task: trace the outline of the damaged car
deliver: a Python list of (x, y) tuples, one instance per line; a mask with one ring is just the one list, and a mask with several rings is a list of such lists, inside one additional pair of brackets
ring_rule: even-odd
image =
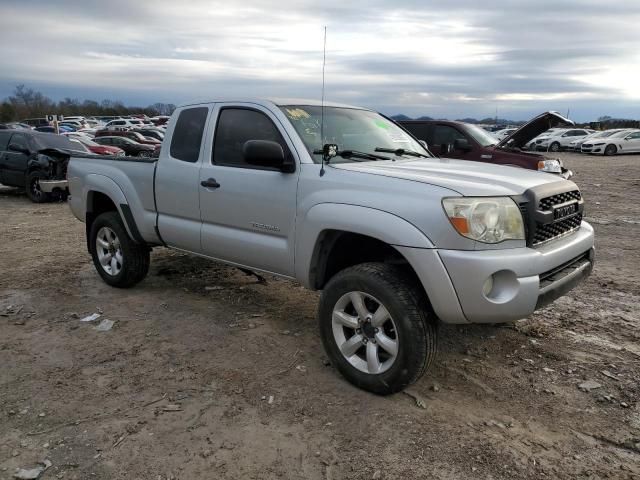
[(54, 200), (65, 200), (68, 194), (66, 175), (68, 162), (72, 151), (77, 150), (67, 137), (55, 134), (21, 130), (0, 130), (0, 183), (6, 186), (16, 187), (25, 189), (30, 200), (36, 203), (42, 203)]
[(567, 179), (572, 176), (572, 172), (565, 168), (560, 159), (523, 151), (528, 142), (552, 128), (562, 125), (574, 125), (572, 121), (555, 112), (546, 112), (534, 118), (501, 140), (492, 135), (476, 125), (457, 121), (423, 120), (409, 120), (397, 122), (419, 140), (425, 141), (432, 152), (442, 157), (506, 165), (542, 171), (559, 175)]

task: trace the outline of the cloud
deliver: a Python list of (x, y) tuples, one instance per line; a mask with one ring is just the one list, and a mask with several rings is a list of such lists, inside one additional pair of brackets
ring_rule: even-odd
[(640, 2), (629, 0), (607, 5), (591, 0), (488, 1), (452, 0), (446, 3), (423, 0), (350, 2), (327, 0), (323, 2), (250, 0), (242, 4), (203, 0), (184, 2), (161, 0), (150, 2), (113, 0), (107, 4), (82, 1), (8, 1), (2, 4), (0, 97), (7, 96), (16, 83), (25, 83), (52, 95), (101, 98), (116, 97), (137, 105), (159, 101), (178, 103), (197, 97), (289, 96), (318, 98), (320, 89), (322, 53), (322, 26), (327, 24), (327, 96), (334, 100), (356, 103), (392, 113), (439, 116), (484, 116), (499, 113), (524, 118), (547, 109), (570, 109), (587, 120), (602, 114), (631, 115), (640, 105), (640, 90), (635, 81), (639, 76)]

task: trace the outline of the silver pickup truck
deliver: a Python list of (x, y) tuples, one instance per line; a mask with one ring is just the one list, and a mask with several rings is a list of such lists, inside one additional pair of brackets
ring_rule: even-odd
[(310, 101), (245, 101), (214, 101), (180, 106), (171, 117), (159, 159), (87, 156), (71, 158), (68, 169), (70, 205), (76, 217), (86, 223), (87, 244), (98, 274), (113, 287), (132, 287), (148, 273), (151, 248), (164, 246), (247, 269), (294, 279), (313, 290), (322, 290), (318, 317), (321, 338), (333, 364), (349, 381), (366, 390), (382, 394), (396, 392), (420, 378), (436, 354), (438, 320), (447, 323), (500, 323), (523, 318), (569, 291), (591, 272), (594, 259), (593, 227), (582, 220), (584, 201), (576, 184), (550, 174), (511, 167), (433, 157), (426, 147), (393, 121), (368, 109)]

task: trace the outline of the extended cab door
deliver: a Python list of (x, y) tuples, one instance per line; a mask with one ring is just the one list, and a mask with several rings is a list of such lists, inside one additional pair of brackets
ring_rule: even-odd
[(195, 106), (193, 107), (184, 107), (176, 112), (176, 122), (170, 125), (166, 137), (171, 143), (163, 148), (156, 168), (155, 189), (156, 205), (158, 216), (158, 229), (163, 240), (169, 246), (201, 254), (200, 232), (201, 225), (199, 173), (202, 160), (205, 156), (202, 146), (207, 121), (211, 106)]
[(202, 217), (202, 250), (205, 255), (236, 264), (292, 277), (294, 270), (294, 243), (298, 169), (293, 173), (284, 173), (277, 169), (248, 165), (243, 158), (243, 146), (247, 140), (268, 140), (278, 142), (291, 161), (297, 162), (292, 144), (280, 121), (266, 108), (252, 104), (241, 105), (216, 104), (213, 115), (216, 120), (212, 137), (206, 142), (210, 157), (204, 159), (200, 173), (200, 209)]

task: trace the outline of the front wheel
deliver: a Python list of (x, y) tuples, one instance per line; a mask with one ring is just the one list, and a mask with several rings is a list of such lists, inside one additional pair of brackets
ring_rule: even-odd
[(321, 296), (319, 312), (320, 333), (325, 349), (333, 364), (347, 380), (359, 387), (371, 392), (384, 395), (400, 391), (420, 378), (433, 361), (437, 350), (437, 325), (425, 295), (400, 267), (378, 263), (366, 263), (348, 268), (338, 273), (328, 282)]
[(617, 152), (617, 147), (614, 145), (608, 145), (605, 149), (604, 154), (607, 156), (611, 156), (616, 154)]
[(560, 150), (560, 144), (557, 142), (553, 142), (550, 146), (550, 151), (555, 152), (559, 152)]
[(46, 176), (41, 172), (35, 171), (28, 174), (26, 178), (26, 187), (27, 195), (32, 202), (37, 203), (45, 203), (51, 201), (51, 193), (43, 192), (39, 184), (40, 180), (45, 180)]
[(145, 278), (149, 268), (150, 260), (149, 250), (146, 246), (135, 243), (129, 237), (118, 212), (107, 212), (98, 216), (91, 225), (89, 241), (89, 246), (95, 268), (104, 281), (111, 286), (121, 288), (128, 288), (138, 283)]

